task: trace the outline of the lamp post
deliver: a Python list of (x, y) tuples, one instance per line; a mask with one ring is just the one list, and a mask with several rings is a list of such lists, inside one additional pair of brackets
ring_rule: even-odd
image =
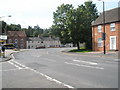
[(106, 42), (106, 38), (105, 25), (105, 4), (103, 0), (99, 0), (97, 1), (102, 1), (103, 5), (103, 31), (102, 35), (103, 45), (103, 50), (105, 55), (106, 53), (106, 45), (105, 47), (106, 43), (105, 40)]
[[(102, 1), (103, 5), (103, 31), (102, 35), (103, 45), (103, 49), (105, 55), (106, 53), (106, 45), (105, 47), (106, 43), (106, 38), (105, 25), (105, 4), (103, 0), (96, 0), (98, 1)], [(86, 0), (90, 2), (93, 0)]]

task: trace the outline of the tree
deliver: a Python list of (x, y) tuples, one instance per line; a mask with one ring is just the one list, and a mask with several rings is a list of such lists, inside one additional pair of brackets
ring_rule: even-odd
[(70, 12), (73, 8), (73, 6), (68, 4), (65, 5), (63, 4), (57, 8), (56, 12), (53, 13), (54, 22), (52, 23), (54, 23), (52, 27), (53, 28), (52, 32), (56, 34), (57, 37), (58, 35), (62, 43), (65, 43), (70, 42), (70, 37), (67, 23), (68, 17), (68, 16)]
[(6, 22), (2, 21), (2, 33), (5, 33), (5, 31), (7, 24)]
[(92, 40), (91, 39), (92, 35), (91, 22), (97, 18), (98, 16), (97, 10), (95, 4), (92, 4), (92, 2), (86, 2), (79, 7), (75, 9), (71, 6), (73, 5), (65, 4), (67, 5), (62, 4), (61, 6), (57, 8), (56, 12), (53, 13), (54, 19), (54, 25), (52, 26), (53, 28), (52, 32), (60, 37), (60, 38), (63, 43), (72, 42), (76, 44), (77, 44), (77, 48), (78, 50), (80, 49), (79, 44), (79, 42), (84, 42), (86, 43), (86, 47), (87, 49), (91, 49), (92, 46), (91, 43)]
[(85, 20), (84, 26), (85, 26), (84, 30), (85, 28), (85, 38), (86, 48), (88, 49), (92, 49), (92, 29), (91, 25), (92, 21), (94, 21), (98, 16), (98, 12), (95, 4), (92, 3), (92, 1), (88, 1), (90, 2), (85, 2), (83, 6), (82, 5), (82, 9), (84, 12), (85, 18), (84, 22)]
[[(12, 31), (20, 31), (21, 29), (21, 25), (20, 24), (16, 25), (17, 24), (10, 24), (12, 25), (8, 25), (8, 28)], [(8, 29), (8, 31), (9, 31), (9, 30)]]
[(33, 31), (38, 33), (38, 35), (42, 35), (43, 33), (43, 29), (39, 27), (39, 25), (35, 26), (34, 27), (33, 29), (35, 30)]

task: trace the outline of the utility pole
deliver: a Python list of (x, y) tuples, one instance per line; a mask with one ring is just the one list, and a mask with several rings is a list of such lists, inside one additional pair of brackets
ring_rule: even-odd
[(99, 0), (97, 1), (102, 1), (103, 3), (103, 31), (102, 35), (103, 45), (103, 49), (105, 55), (106, 53), (106, 45), (105, 47), (106, 43), (106, 38), (105, 25), (105, 4), (103, 0)]
[(106, 42), (106, 38), (105, 25), (105, 9), (104, 11), (105, 7), (104, 0), (103, 2), (103, 35), (104, 39), (103, 37), (104, 47), (103, 45), (104, 50), (104, 54), (106, 54), (106, 45), (105, 47), (106, 43), (105, 40)]

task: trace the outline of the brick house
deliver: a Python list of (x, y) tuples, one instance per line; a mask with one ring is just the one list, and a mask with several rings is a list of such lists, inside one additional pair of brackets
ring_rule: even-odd
[(14, 44), (16, 48), (23, 49), (27, 48), (26, 47), (26, 35), (25, 31), (7, 31), (7, 37), (8, 35), (7, 44)]
[[(114, 50), (119, 50), (120, 52), (120, 7), (112, 9), (111, 10), (105, 11), (105, 27), (106, 39), (105, 41), (106, 45), (105, 43), (106, 49), (107, 51)], [(92, 43), (93, 51), (103, 51), (103, 42), (102, 38), (103, 26), (103, 14), (101, 14), (92, 24)]]

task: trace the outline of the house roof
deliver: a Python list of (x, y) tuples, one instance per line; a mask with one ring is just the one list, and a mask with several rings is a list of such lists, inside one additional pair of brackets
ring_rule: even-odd
[(42, 39), (38, 37), (27, 37), (27, 41), (42, 41)]
[(59, 40), (59, 38), (55, 38), (47, 37), (29, 37), (28, 36), (27, 41), (48, 41)]
[[(108, 23), (116, 22), (120, 21), (120, 7), (112, 9), (111, 10), (105, 11), (105, 21), (106, 25)], [(92, 24), (92, 26), (99, 25), (103, 24), (103, 13), (101, 14), (100, 15)]]
[(20, 37), (26, 37), (26, 35), (25, 31), (7, 31), (8, 38), (9, 37), (17, 35)]

